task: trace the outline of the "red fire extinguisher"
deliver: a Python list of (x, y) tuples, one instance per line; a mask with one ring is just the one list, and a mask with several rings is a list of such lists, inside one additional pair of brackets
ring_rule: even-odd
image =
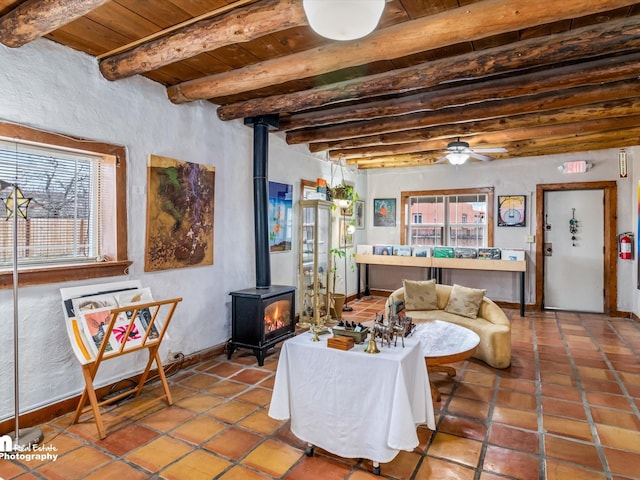
[(633, 260), (633, 232), (627, 232), (619, 235), (618, 237), (619, 253), (620, 259), (627, 260)]

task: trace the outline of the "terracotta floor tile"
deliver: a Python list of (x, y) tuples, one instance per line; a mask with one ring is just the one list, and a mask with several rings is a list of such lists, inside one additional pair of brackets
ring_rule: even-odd
[(470, 384), (476, 384), (488, 387), (492, 387), (496, 384), (496, 379), (495, 374), (485, 373), (472, 371), (468, 371), (463, 374), (462, 379), (458, 381)]
[(579, 466), (565, 463), (552, 459), (545, 460), (546, 480), (565, 480), (569, 479), (574, 480), (603, 480), (607, 478), (604, 473), (583, 468)]
[(226, 398), (235, 396), (239, 394), (248, 388), (249, 388), (246, 384), (225, 380), (216, 384), (211, 388), (207, 391), (218, 396)]
[(183, 442), (164, 436), (163, 436), (126, 455), (125, 459), (142, 467), (150, 472), (155, 473), (190, 452), (192, 448)]
[(317, 456), (309, 457), (305, 456), (287, 475), (287, 480), (344, 480), (352, 470), (351, 466), (339, 462), (332, 458), (321, 456)]
[(585, 392), (588, 403), (593, 406), (602, 406), (620, 410), (632, 411), (632, 407), (629, 399), (625, 396), (599, 392)]
[(594, 421), (597, 423), (602, 424), (619, 427), (624, 429), (640, 431), (640, 419), (633, 413), (605, 408), (592, 406), (590, 410)]
[(227, 428), (225, 424), (210, 417), (204, 416), (199, 416), (182, 424), (171, 432), (171, 435), (191, 443), (198, 445), (209, 439), (223, 430)]
[(485, 471), (493, 472), (522, 480), (539, 480), (539, 466), (537, 457), (532, 455), (496, 446), (490, 445), (486, 449), (484, 460), (482, 467)]
[(60, 457), (55, 461), (48, 463), (37, 469), (37, 472), (49, 479), (72, 480), (85, 478), (87, 474), (100, 467), (105, 465), (111, 461), (110, 457), (94, 448), (87, 446), (83, 446)]
[(260, 409), (237, 423), (240, 426), (264, 435), (271, 435), (285, 423), (284, 421), (276, 420), (269, 417), (266, 409)]
[(542, 398), (542, 413), (547, 414), (571, 418), (586, 421), (587, 418), (585, 410), (582, 404), (580, 403), (566, 401), (553, 398)]
[(616, 449), (640, 453), (640, 431), (634, 430), (630, 430), (608, 425), (596, 424), (596, 428), (600, 441), (603, 446), (611, 447)]
[(506, 378), (501, 378), (500, 383), (500, 389), (511, 390), (530, 394), (534, 394), (536, 391), (536, 386), (535, 382), (529, 380)]
[(209, 388), (220, 380), (212, 375), (204, 373), (199, 373), (193, 375), (186, 379), (181, 381), (180, 384), (184, 386), (199, 390), (200, 390)]
[(640, 478), (640, 472), (638, 468), (640, 464), (640, 454), (609, 448), (603, 448), (604, 454), (610, 469), (612, 473), (625, 476), (626, 477), (636, 479)]
[(214, 478), (228, 468), (231, 464), (230, 462), (205, 451), (197, 450), (180, 459), (180, 460), (161, 471), (161, 478), (168, 480), (209, 480)]
[(222, 475), (216, 480), (263, 480), (267, 479), (271, 480), (273, 477), (261, 474), (242, 466), (235, 466), (229, 470)]
[(194, 417), (194, 413), (188, 410), (175, 406), (163, 409), (140, 420), (141, 423), (151, 428), (161, 432), (167, 432), (173, 429)]
[(249, 467), (251, 467), (276, 477), (280, 477), (296, 463), (300, 460), (304, 453), (301, 451), (283, 443), (273, 440), (267, 440), (248, 454), (248, 456), (243, 459), (241, 463)]
[(265, 406), (270, 403), (272, 394), (272, 390), (269, 389), (256, 387), (245, 392), (238, 396), (237, 399), (248, 403), (252, 403), (261, 406)]
[(83, 477), (83, 480), (109, 480), (113, 479), (132, 480), (148, 480), (148, 474), (138, 470), (120, 461), (116, 461), (102, 467), (85, 477)]
[(582, 440), (589, 442), (593, 442), (590, 425), (586, 422), (565, 418), (549, 415), (543, 415), (543, 427), (546, 432), (570, 438)]
[(276, 432), (275, 437), (279, 440), (292, 446), (297, 449), (304, 450), (307, 444), (301, 440), (292, 433), (290, 429), (290, 424), (287, 422), (283, 427)]
[(224, 457), (234, 460), (238, 460), (249, 452), (264, 439), (263, 437), (237, 428), (231, 427), (219, 434), (204, 445), (204, 448)]
[(484, 420), (486, 420), (488, 415), (490, 405), (488, 403), (464, 398), (459, 398), (455, 397), (450, 401), (447, 408), (449, 413), (472, 417)]
[(460, 383), (456, 390), (456, 397), (462, 397), (486, 402), (490, 402), (493, 398), (494, 393), (494, 389), (490, 387), (486, 387), (479, 385), (474, 384)]
[(488, 439), (489, 443), (499, 446), (536, 454), (539, 452), (539, 438), (537, 433), (495, 423), (490, 426), (490, 431)]
[(17, 463), (3, 459), (0, 463), (0, 477), (7, 480), (12, 479), (26, 472), (27, 467), (21, 465)]
[(532, 395), (514, 391), (512, 390), (507, 390), (499, 389), (496, 401), (498, 405), (504, 405), (512, 408), (526, 410), (535, 410), (537, 406), (536, 397)]
[(214, 407), (222, 403), (224, 400), (215, 396), (203, 394), (197, 394), (190, 397), (187, 397), (174, 403), (177, 406), (197, 413), (201, 413)]
[(436, 457), (454, 461), (474, 468), (477, 466), (482, 447), (480, 442), (451, 435), (439, 432), (434, 437), (434, 439), (427, 451), (428, 456)]
[(560, 373), (550, 372), (546, 372), (542, 371), (540, 374), (541, 379), (543, 383), (547, 383), (559, 385), (575, 387), (576, 383), (575, 379), (570, 375)]
[(490, 421), (523, 428), (530, 430), (537, 431), (538, 419), (536, 412), (514, 409), (497, 405), (494, 408), (491, 420)]
[(208, 411), (207, 414), (212, 416), (217, 419), (230, 423), (234, 423), (254, 412), (258, 407), (252, 404), (236, 401), (228, 401)]
[(482, 441), (486, 438), (487, 428), (484, 423), (465, 418), (446, 415), (438, 425), (437, 431), (440, 432), (447, 433), (461, 437)]
[(452, 462), (436, 458), (426, 458), (422, 463), (415, 478), (422, 480), (474, 480), (475, 470), (472, 468), (466, 467)]
[(132, 424), (110, 434), (103, 440), (96, 441), (96, 444), (116, 456), (121, 456), (138, 447), (156, 438), (159, 434), (141, 425), (136, 424)]
[(605, 368), (598, 368), (583, 366), (578, 366), (578, 372), (581, 378), (590, 378), (600, 380), (615, 381), (615, 377), (614, 373), (610, 370)]
[(598, 470), (602, 470), (602, 464), (599, 458), (597, 448), (593, 445), (589, 444), (551, 435), (544, 435), (545, 451), (548, 456), (563, 461), (580, 465)]
[(572, 387), (567, 386), (550, 384), (542, 383), (541, 390), (543, 397), (551, 397), (569, 401), (580, 402), (582, 401), (582, 397), (580, 391)]
[(273, 372), (267, 372), (263, 370), (255, 369), (248, 368), (241, 371), (230, 378), (231, 380), (244, 383), (251, 385), (254, 385), (259, 383), (269, 376), (273, 374)]
[[(420, 455), (413, 452), (400, 451), (396, 457), (390, 462), (380, 464), (381, 474), (394, 479), (405, 479), (411, 477), (421, 459)], [(371, 460), (363, 460), (362, 467), (369, 471), (373, 472), (373, 465)]]
[(229, 377), (237, 373), (243, 369), (243, 366), (225, 362), (216, 365), (207, 370), (206, 369), (207, 373), (213, 374), (222, 377)]
[(603, 392), (615, 394), (622, 394), (623, 392), (620, 386), (617, 382), (587, 378), (583, 378), (581, 382), (583, 387), (585, 390)]

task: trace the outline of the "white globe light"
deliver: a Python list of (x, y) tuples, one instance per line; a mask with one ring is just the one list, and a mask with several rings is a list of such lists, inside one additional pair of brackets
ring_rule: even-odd
[(385, 4), (385, 0), (303, 0), (303, 8), (312, 29), (322, 36), (330, 39), (344, 41), (363, 37), (371, 33), (376, 27), (381, 17)]
[(456, 165), (460, 165), (466, 162), (466, 161), (470, 156), (469, 154), (463, 153), (449, 153), (448, 155), (447, 153), (447, 158), (451, 164)]

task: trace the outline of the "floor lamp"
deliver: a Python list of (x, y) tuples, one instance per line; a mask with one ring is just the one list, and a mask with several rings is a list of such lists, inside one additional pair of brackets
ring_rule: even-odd
[(11, 192), (7, 199), (1, 199), (5, 207), (5, 212), (6, 220), (13, 219), (13, 302), (14, 324), (13, 332), (14, 338), (14, 398), (15, 420), (15, 429), (12, 436), (14, 440), (13, 445), (14, 450), (22, 449), (41, 442), (43, 438), (42, 432), (37, 428), (29, 428), (20, 430), (19, 425), (19, 338), (18, 293), (18, 217), (26, 219), (28, 206), (31, 200), (30, 198), (25, 198), (17, 184), (10, 183), (0, 180), (0, 191), (11, 186)]

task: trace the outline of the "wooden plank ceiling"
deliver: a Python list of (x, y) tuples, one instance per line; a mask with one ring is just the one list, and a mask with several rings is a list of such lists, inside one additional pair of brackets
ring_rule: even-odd
[(218, 105), (218, 115), (223, 121), (277, 113), (289, 144), (308, 144), (309, 149), (364, 169), (431, 165), (444, 155), (448, 143), (459, 138), (475, 148), (505, 148), (507, 152), (491, 154), (497, 160), (520, 157), (640, 145), (640, 4), (622, 0), (539, 0), (388, 0), (379, 27), (367, 38), (349, 42), (335, 42), (320, 37), (309, 28), (299, 0), (38, 0), (16, 1), (0, 0), (0, 42), (15, 49), (41, 36), (95, 56), (103, 75), (113, 82), (139, 73), (166, 86), (169, 101), (179, 103), (206, 99)]

